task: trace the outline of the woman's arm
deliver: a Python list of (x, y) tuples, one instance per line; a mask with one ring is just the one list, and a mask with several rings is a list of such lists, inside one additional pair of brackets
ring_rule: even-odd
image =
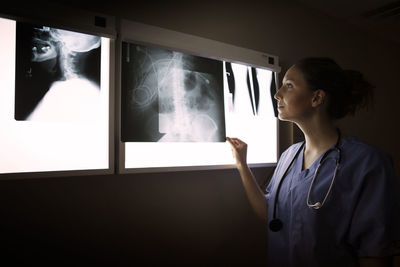
[(255, 178), (247, 164), (247, 144), (239, 139), (237, 138), (231, 138), (227, 137), (227, 140), (230, 144), (232, 148), (232, 151), (236, 160), (236, 166), (240, 174), (247, 196), (252, 207), (257, 216), (266, 222), (267, 222), (268, 208), (266, 199)]

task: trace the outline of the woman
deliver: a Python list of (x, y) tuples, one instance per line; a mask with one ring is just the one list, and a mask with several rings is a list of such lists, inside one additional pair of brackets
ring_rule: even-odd
[(274, 96), (278, 103), (279, 119), (294, 122), (301, 130), (305, 137), (305, 142), (294, 144), (282, 154), (269, 185), (266, 197), (260, 189), (246, 162), (247, 144), (236, 138), (227, 138), (235, 155), (237, 168), (240, 174), (249, 200), (256, 214), (268, 223), (268, 256), (269, 266), (387, 266), (391, 261), (391, 256), (400, 251), (394, 246), (394, 242), (399, 240), (399, 208), (395, 191), (397, 185), (392, 164), (391, 158), (383, 152), (352, 137), (343, 137), (335, 125), (336, 120), (353, 113), (368, 102), (372, 86), (364, 80), (359, 72), (342, 70), (331, 58), (307, 58), (301, 60), (289, 69), (284, 77), (282, 86)]

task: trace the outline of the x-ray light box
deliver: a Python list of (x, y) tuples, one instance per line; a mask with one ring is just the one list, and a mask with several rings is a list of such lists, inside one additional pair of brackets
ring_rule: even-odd
[(221, 168), (232, 167), (234, 161), (229, 144), (225, 141), (227, 136), (240, 138), (248, 144), (248, 163), (252, 166), (276, 164), (277, 159), (278, 135), (277, 120), (275, 115), (273, 95), (276, 87), (276, 73), (280, 71), (277, 57), (247, 49), (156, 27), (123, 20), (121, 26), (120, 63), (121, 111), (120, 132), (120, 157), (119, 168), (120, 172), (137, 172)]
[(110, 154), (110, 131), (109, 127), (110, 109), (110, 55), (112, 50), (110, 38), (95, 34), (90, 34), (68, 29), (60, 28), (20, 19), (0, 18), (0, 35), (2, 39), (0, 46), (0, 130), (0, 174), (2, 178), (17, 174), (36, 173), (41, 174), (59, 172), (103, 170), (112, 173)]

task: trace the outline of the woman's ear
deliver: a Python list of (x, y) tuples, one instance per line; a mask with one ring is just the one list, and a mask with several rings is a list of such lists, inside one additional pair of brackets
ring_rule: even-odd
[(326, 95), (325, 91), (319, 89), (313, 92), (312, 105), (314, 107), (316, 107), (320, 105), (324, 104), (326, 96)]

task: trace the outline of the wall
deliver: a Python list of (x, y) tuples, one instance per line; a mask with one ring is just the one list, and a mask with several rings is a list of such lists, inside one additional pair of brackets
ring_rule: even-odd
[[(127, 5), (121, 10), (118, 5), (108, 6), (98, 6), (96, 10), (117, 14), (121, 17), (178, 31), (196, 35), (256, 50), (278, 55), (283, 69), (281, 79), (289, 67), (297, 60), (306, 56), (328, 56), (334, 58), (344, 69), (355, 69), (361, 71), (370, 82), (376, 86), (375, 93), (375, 103), (373, 109), (368, 111), (361, 111), (357, 116), (347, 118), (338, 122), (345, 134), (357, 136), (361, 139), (379, 147), (392, 155), (395, 163), (398, 175), (400, 170), (400, 143), (398, 139), (400, 128), (392, 125), (399, 120), (397, 112), (393, 111), (400, 96), (399, 86), (395, 78), (400, 74), (400, 69), (398, 65), (400, 58), (399, 44), (376, 37), (306, 7), (293, 1), (284, 1), (270, 0), (268, 1), (234, 2), (218, 1), (207, 1), (196, 4), (189, 1), (185, 2), (176, 1), (162, 2), (155, 4)], [(295, 140), (301, 138), (295, 135)]]
[[(135, 263), (189, 265), (264, 265), (266, 261), (265, 227), (254, 215), (249, 206), (236, 170), (215, 170), (211, 171), (72, 177), (0, 181), (1, 253), (0, 261), (11, 259), (16, 262), (53, 262), (58, 264), (71, 262), (98, 263)], [(69, 5), (167, 28), (273, 54), (279, 55), (284, 72), (295, 61), (304, 56), (332, 56), (344, 67), (361, 70), (377, 87), (375, 109), (371, 112), (363, 112), (357, 117), (344, 120), (340, 123), (345, 133), (357, 136), (387, 151), (393, 156), (398, 172), (400, 159), (399, 130), (392, 124), (398, 120), (395, 109), (399, 95), (398, 76), (400, 55), (397, 44), (378, 39), (293, 2), (285, 1), (271, 1), (267, 3), (243, 1), (178, 2), (170, 1), (135, 4), (120, 3), (88, 5), (74, 1), (67, 1)], [(291, 124), (283, 123), (282, 128), (282, 150), (292, 141)], [(262, 168), (254, 170), (260, 182), (271, 174), (271, 169)], [(295, 129), (293, 138), (297, 140), (302, 137)], [(50, 12), (44, 7), (42, 12)]]

